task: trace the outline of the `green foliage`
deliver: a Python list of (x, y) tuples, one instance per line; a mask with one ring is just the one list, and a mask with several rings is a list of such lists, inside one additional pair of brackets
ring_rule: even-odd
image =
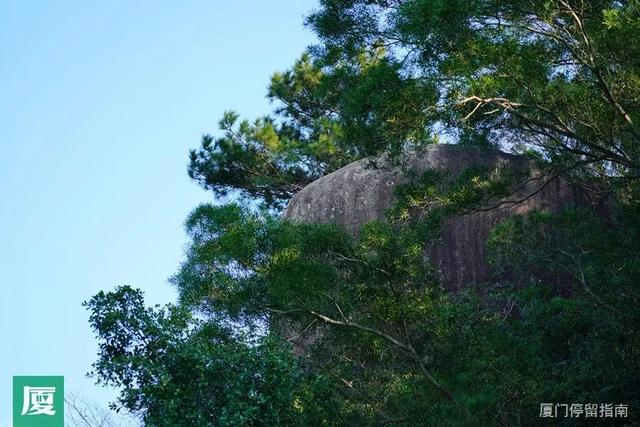
[(636, 176), (639, 168), (640, 118), (640, 42), (633, 35), (640, 25), (640, 5), (639, 1), (506, 1), (484, 0), (469, 1), (417, 0), (394, 1), (346, 0), (322, 0), (321, 8), (308, 18), (308, 23), (321, 38), (322, 45), (315, 51), (330, 64), (356, 60), (360, 52), (385, 48), (388, 60), (419, 87), (435, 88), (439, 96), (425, 116), (434, 132), (444, 131), (463, 141), (487, 141), (493, 144), (534, 148), (555, 161), (578, 166), (582, 173), (610, 176), (612, 172)]
[(609, 219), (607, 223), (587, 210), (570, 210), (557, 215), (542, 212), (534, 212), (526, 217), (513, 217), (497, 226), (487, 244), (491, 251), (490, 261), (498, 273), (507, 272), (512, 273), (524, 282), (537, 279), (548, 279), (555, 275), (564, 283), (573, 286), (566, 291), (593, 296), (594, 302), (609, 306), (615, 306), (637, 301), (635, 279), (640, 273), (640, 259), (637, 254), (640, 240), (640, 230), (624, 215), (616, 219)]
[(464, 1), (411, 0), (399, 1), (325, 0), (306, 22), (320, 36), (321, 44), (304, 53), (290, 70), (273, 74), (267, 95), (276, 104), (272, 115), (250, 122), (229, 111), (220, 122), (221, 138), (204, 135), (200, 149), (191, 151), (190, 176), (220, 197), (231, 193), (255, 199), (277, 210), (304, 185), (355, 160), (385, 152), (398, 156), (404, 148), (432, 143), (442, 138), (459, 142), (532, 151), (579, 176), (597, 176), (609, 182), (612, 177), (637, 177), (640, 166), (640, 54), (640, 45), (634, 35), (640, 26), (640, 1), (631, 1)]
[(518, 279), (519, 286), (529, 285), (515, 295), (521, 314), (511, 325), (514, 331), (522, 335), (523, 343), (537, 351), (537, 357), (526, 358), (520, 363), (531, 363), (541, 359), (546, 363), (538, 368), (546, 368), (548, 381), (540, 386), (540, 398), (548, 396), (550, 400), (588, 400), (596, 402), (613, 401), (629, 402), (631, 406), (638, 405), (640, 385), (638, 381), (640, 329), (640, 316), (635, 308), (640, 300), (640, 288), (637, 282), (640, 267), (638, 225), (627, 222), (632, 218), (622, 216), (607, 223), (586, 210), (573, 210), (554, 215), (537, 211), (524, 218), (515, 217), (498, 225), (488, 243), (491, 250), (491, 260), (498, 272)]
[(124, 286), (108, 293), (101, 292), (84, 304), (91, 311), (90, 324), (101, 339), (99, 359), (94, 365), (94, 375), (101, 384), (122, 388), (117, 404), (111, 405), (119, 410), (123, 408), (140, 415), (145, 424), (151, 426), (244, 426), (309, 425), (307, 410), (314, 421), (331, 418), (332, 408), (323, 406), (332, 402), (322, 377), (305, 375), (293, 359), (289, 348), (267, 336), (249, 341), (215, 320), (199, 321), (191, 317), (188, 311), (174, 305), (145, 307), (141, 291)]
[(206, 189), (210, 189), (218, 196), (225, 196), (233, 191), (239, 191), (241, 195), (262, 199), (267, 206), (279, 207), (281, 203), (305, 185), (321, 175), (323, 164), (310, 157), (309, 148), (300, 138), (299, 131), (285, 124), (279, 124), (269, 117), (259, 119), (252, 123), (246, 120), (238, 123), (238, 115), (228, 111), (218, 125), (226, 136), (216, 139), (208, 135), (203, 135), (201, 149), (191, 151), (190, 157), (189, 175)]
[(269, 97), (276, 105), (273, 117), (264, 117), (253, 122), (239, 121), (237, 113), (227, 112), (218, 125), (225, 135), (216, 139), (209, 135), (203, 136), (201, 147), (191, 152), (189, 175), (204, 187), (221, 196), (236, 192), (242, 196), (259, 200), (269, 207), (278, 208), (296, 192), (312, 181), (353, 161), (388, 150), (396, 154), (407, 144), (418, 146), (434, 142), (427, 130), (428, 117), (423, 113), (435, 99), (435, 92), (416, 81), (405, 77), (398, 65), (388, 60), (383, 49), (371, 53), (362, 51), (355, 61), (329, 66), (305, 53), (288, 72), (274, 74), (269, 88)]
[(413, 222), (413, 226), (425, 239), (428, 234), (433, 238), (438, 233), (447, 218), (457, 215), (500, 206), (500, 200), (513, 193), (525, 180), (528, 169), (519, 170), (510, 166), (499, 166), (492, 168), (479, 166), (466, 168), (457, 175), (452, 175), (450, 172), (430, 169), (419, 175), (411, 175), (408, 183), (397, 186), (395, 190), (397, 200), (388, 213), (389, 219), (395, 222)]
[[(171, 280), (179, 293), (179, 305), (146, 308), (140, 291), (125, 287), (99, 294), (86, 303), (101, 347), (93, 373), (99, 382), (122, 389), (116, 407), (139, 413), (147, 425), (470, 425), (538, 425), (540, 402), (630, 404), (631, 423), (638, 422), (634, 409), (640, 405), (640, 317), (638, 313), (640, 264), (640, 128), (640, 5), (639, 1), (324, 0), (307, 21), (322, 43), (303, 54), (290, 70), (273, 74), (267, 95), (275, 103), (272, 115), (250, 122), (229, 111), (220, 121), (221, 137), (203, 136), (201, 147), (191, 153), (189, 176), (216, 195), (238, 198), (240, 203), (198, 206), (185, 222), (190, 241), (183, 264)], [(453, 294), (446, 292), (424, 254), (447, 218), (472, 211), (510, 193), (523, 174), (511, 169), (470, 168), (455, 176), (433, 171), (414, 176), (397, 189), (398, 200), (387, 220), (365, 224), (355, 238), (333, 224), (291, 224), (276, 216), (288, 199), (305, 185), (353, 161), (385, 152), (394, 161), (406, 149), (437, 142), (439, 137), (465, 144), (512, 148), (609, 196), (605, 214), (578, 209), (555, 214), (539, 211), (498, 224), (486, 245), (495, 277), (491, 284)]]
[[(638, 303), (637, 275), (640, 261), (623, 254), (637, 253), (638, 237), (615, 227), (607, 227), (588, 211), (574, 211), (558, 216), (535, 213), (526, 219), (516, 217), (497, 228), (489, 243), (498, 274), (520, 267), (519, 273), (539, 274), (526, 279), (530, 287), (512, 286), (507, 278), (491, 293), (481, 297), (470, 290), (457, 295), (446, 294), (423, 258), (424, 235), (415, 231), (425, 224), (394, 226), (376, 221), (365, 226), (356, 241), (330, 225), (296, 225), (262, 218), (246, 211), (231, 233), (249, 241), (264, 240), (260, 248), (244, 246), (247, 251), (233, 254), (223, 249), (224, 233), (212, 235), (209, 242), (216, 248), (203, 265), (214, 265), (222, 259), (229, 263), (251, 258), (252, 279), (260, 291), (244, 292), (241, 278), (236, 279), (233, 298), (274, 325), (291, 324), (301, 335), (288, 338), (300, 341), (312, 364), (311, 368), (324, 374), (340, 392), (342, 417), (364, 425), (390, 421), (412, 425), (447, 423), (457, 425), (528, 425), (537, 421), (540, 401), (638, 402), (637, 365), (638, 315), (629, 309)], [(209, 229), (221, 229), (227, 210), (243, 212), (239, 207), (205, 207), (194, 213), (206, 216)], [(217, 285), (214, 276), (205, 277), (214, 291), (201, 297), (200, 303), (211, 308), (231, 288)], [(568, 263), (576, 253), (580, 258), (588, 285), (581, 283), (578, 266)], [(231, 315), (227, 305), (220, 304), (216, 315)], [(190, 287), (189, 280), (173, 282), (181, 291)], [(558, 276), (566, 286), (573, 285), (570, 290), (555, 289)], [(554, 264), (541, 255), (554, 256), (554, 251), (561, 255)], [(305, 334), (314, 338), (305, 347)], [(454, 194), (461, 189), (454, 185), (450, 189)], [(567, 267), (575, 274), (567, 277)]]
[[(172, 280), (180, 293), (179, 307), (145, 309), (139, 292), (126, 287), (90, 300), (91, 321), (101, 340), (101, 353), (94, 374), (104, 383), (122, 387), (120, 406), (141, 413), (149, 425), (162, 425), (165, 419), (176, 425), (284, 425), (367, 425), (390, 423), (405, 425), (536, 425), (540, 402), (614, 402), (639, 405), (640, 317), (635, 309), (640, 299), (636, 278), (640, 272), (638, 228), (633, 215), (638, 202), (621, 204), (607, 223), (587, 209), (555, 214), (539, 212), (505, 221), (494, 230), (488, 244), (497, 282), (479, 293), (471, 289), (455, 294), (445, 292), (423, 255), (425, 246), (438, 235), (425, 227), (505, 190), (500, 173), (492, 178), (486, 171), (468, 169), (456, 180), (436, 174), (423, 176), (420, 182), (400, 189), (400, 205), (408, 200), (437, 201), (420, 221), (373, 222), (364, 226), (356, 239), (334, 225), (292, 224), (238, 205), (201, 205), (185, 222), (191, 241), (184, 264)], [(207, 401), (189, 384), (207, 384)], [(189, 313), (198, 311), (207, 321), (195, 321)], [(294, 343), (296, 359), (283, 341)], [(181, 409), (189, 408), (194, 418), (187, 418)]]

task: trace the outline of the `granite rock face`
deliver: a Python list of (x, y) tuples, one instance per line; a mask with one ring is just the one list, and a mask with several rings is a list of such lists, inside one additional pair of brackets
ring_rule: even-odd
[[(485, 257), (485, 243), (491, 229), (502, 220), (515, 214), (523, 214), (535, 209), (555, 212), (571, 205), (585, 205), (584, 191), (562, 179), (549, 180), (550, 175), (531, 167), (529, 159), (497, 151), (489, 151), (475, 147), (440, 144), (406, 154), (403, 158), (403, 167), (395, 166), (381, 159), (377, 168), (369, 168), (367, 160), (361, 160), (348, 165), (308, 185), (291, 199), (284, 213), (284, 218), (295, 222), (320, 223), (336, 223), (355, 235), (361, 225), (375, 219), (384, 219), (386, 210), (395, 202), (394, 188), (407, 180), (403, 170), (411, 170), (419, 174), (430, 169), (435, 169), (456, 176), (469, 167), (509, 167), (513, 170), (530, 171), (514, 193), (504, 200), (491, 202), (491, 206), (508, 200), (508, 202), (493, 210), (475, 212), (450, 219), (443, 230), (440, 240), (427, 249), (425, 255), (438, 269), (444, 282), (450, 290), (454, 291), (465, 285), (487, 282), (491, 279)], [(527, 198), (518, 204), (510, 202)]]

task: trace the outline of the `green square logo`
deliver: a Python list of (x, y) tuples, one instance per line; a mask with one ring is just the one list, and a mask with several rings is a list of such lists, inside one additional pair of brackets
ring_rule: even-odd
[(64, 427), (64, 376), (13, 376), (13, 427)]

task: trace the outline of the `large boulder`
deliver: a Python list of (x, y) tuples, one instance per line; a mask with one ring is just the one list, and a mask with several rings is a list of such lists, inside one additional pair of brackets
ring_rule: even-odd
[(481, 210), (451, 218), (445, 226), (438, 241), (430, 246), (425, 255), (438, 269), (446, 286), (454, 291), (461, 287), (488, 281), (490, 276), (485, 256), (485, 244), (491, 229), (507, 216), (526, 213), (534, 209), (556, 212), (570, 205), (583, 205), (585, 201), (584, 191), (561, 178), (551, 179), (555, 174), (535, 168), (532, 162), (525, 157), (474, 147), (442, 144), (407, 153), (402, 157), (402, 166), (396, 166), (382, 158), (377, 160), (378, 167), (372, 169), (370, 160), (361, 160), (348, 165), (308, 185), (291, 199), (284, 213), (284, 218), (292, 221), (312, 223), (335, 223), (342, 226), (351, 233), (357, 234), (360, 226), (370, 221), (385, 218), (385, 211), (395, 202), (394, 188), (407, 180), (406, 170), (420, 174), (432, 168), (456, 176), (469, 167), (509, 168), (528, 174), (515, 188), (515, 192), (505, 199), (491, 202), (491, 206), (501, 205), (495, 209)]

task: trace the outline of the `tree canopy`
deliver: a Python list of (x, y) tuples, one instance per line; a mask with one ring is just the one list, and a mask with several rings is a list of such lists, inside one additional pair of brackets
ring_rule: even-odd
[[(121, 388), (115, 407), (137, 412), (148, 426), (248, 425), (530, 425), (540, 423), (539, 403), (612, 403), (629, 405), (629, 422), (636, 422), (640, 398), (640, 287), (640, 187), (640, 1), (543, 0), (324, 0), (305, 20), (321, 41), (304, 52), (289, 71), (274, 73), (267, 91), (275, 110), (251, 122), (230, 111), (219, 121), (221, 136), (204, 135), (200, 147), (190, 152), (189, 177), (218, 197), (229, 196), (228, 202), (198, 206), (185, 222), (190, 242), (183, 262), (172, 279), (180, 300), (165, 307), (146, 307), (141, 292), (127, 286), (100, 293), (85, 303), (101, 347), (92, 373), (99, 382)], [(606, 213), (578, 207), (556, 213), (538, 211), (498, 223), (487, 242), (494, 282), (449, 293), (424, 255), (426, 246), (437, 240), (443, 222), (509, 190), (510, 183), (474, 169), (454, 178), (432, 172), (416, 177), (397, 189), (397, 203), (386, 218), (363, 225), (356, 237), (333, 225), (288, 223), (278, 215), (288, 200), (307, 184), (351, 162), (367, 158), (374, 169), (376, 154), (398, 161), (406, 150), (440, 142), (479, 145), (528, 155), (554, 170), (554, 176), (576, 181), (607, 199)], [(417, 208), (424, 212), (417, 221), (408, 214)], [(575, 419), (558, 419), (570, 426)]]

